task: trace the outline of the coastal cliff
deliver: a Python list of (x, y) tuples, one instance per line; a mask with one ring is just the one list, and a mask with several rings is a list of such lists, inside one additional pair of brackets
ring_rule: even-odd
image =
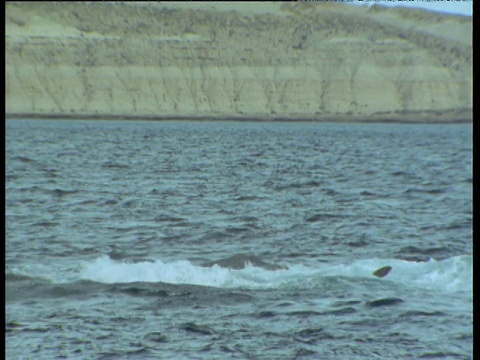
[(223, 6), (218, 3), (87, 3), (18, 2), (6, 4), (6, 116), (166, 119), (179, 118), (350, 120), (472, 121), (472, 21), (470, 17), (447, 15), (419, 10), (345, 5), (338, 3), (285, 3), (231, 4)]

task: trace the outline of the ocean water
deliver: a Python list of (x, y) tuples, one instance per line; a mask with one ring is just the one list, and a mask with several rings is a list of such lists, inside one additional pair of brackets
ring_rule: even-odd
[[(225, 122), (142, 122), (6, 120), (6, 359), (415, 359), (419, 358), (472, 359), (472, 282), (472, 125), (283, 123)], [(382, 279), (371, 275), (377, 268), (389, 265), (393, 270)]]

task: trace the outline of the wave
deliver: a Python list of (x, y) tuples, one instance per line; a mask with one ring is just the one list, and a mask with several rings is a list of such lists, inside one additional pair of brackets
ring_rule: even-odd
[[(338, 264), (311, 263), (307, 265), (299, 263), (297, 258), (290, 260), (298, 262), (285, 267), (284, 264), (270, 264), (252, 255), (248, 256), (239, 254), (226, 259), (200, 265), (187, 260), (176, 260), (172, 261), (160, 260), (138, 259), (131, 261), (124, 259), (113, 259), (106, 255), (91, 260), (74, 263), (29, 264), (25, 267), (6, 267), (6, 284), (11, 289), (33, 286), (41, 287), (50, 286), (67, 286), (76, 284), (83, 289), (93, 287), (108, 285), (130, 286), (134, 283), (151, 284), (145, 289), (154, 288), (156, 283), (163, 289), (165, 285), (199, 286), (222, 289), (256, 289), (260, 290), (277, 289), (296, 289), (300, 291), (311, 289), (328, 289), (333, 284), (348, 288), (357, 284), (368, 289), (383, 289), (388, 293), (395, 294), (397, 290), (401, 291), (411, 289), (427, 296), (433, 293), (449, 293), (472, 299), (473, 280), (472, 275), (473, 266), (471, 255), (456, 256), (441, 260), (413, 261), (394, 259), (360, 259), (352, 263)], [(385, 266), (391, 266), (392, 270), (383, 278), (378, 278), (373, 275), (374, 271)], [(247, 259), (244, 266), (239, 266), (235, 261), (243, 257)], [(226, 265), (228, 259), (231, 263), (229, 268), (221, 267)]]
[[(472, 292), (472, 255), (461, 255), (438, 261), (433, 259), (425, 262), (418, 262), (395, 259), (368, 259), (358, 260), (350, 264), (324, 264), (317, 266), (299, 264), (273, 270), (257, 267), (247, 263), (244, 269), (234, 269), (224, 268), (216, 264), (209, 267), (194, 264), (187, 260), (181, 260), (166, 262), (159, 260), (133, 263), (112, 260), (107, 256), (103, 256), (91, 261), (82, 263), (77, 274), (81, 280), (88, 280), (107, 284), (141, 282), (199, 285), (224, 288), (246, 288), (263, 289), (283, 287), (303, 287), (313, 284), (316, 280), (328, 278), (339, 278), (364, 279), (370, 281), (381, 281), (389, 283), (419, 287), (423, 289), (440, 290), (450, 292)], [(373, 271), (385, 265), (391, 266), (392, 270), (384, 279), (378, 279), (372, 275)]]

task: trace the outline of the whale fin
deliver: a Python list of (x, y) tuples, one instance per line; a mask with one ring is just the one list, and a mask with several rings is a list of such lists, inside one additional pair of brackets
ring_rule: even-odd
[(382, 267), (373, 272), (373, 275), (377, 277), (382, 278), (384, 277), (391, 271), (392, 267), (390, 266), (386, 266)]

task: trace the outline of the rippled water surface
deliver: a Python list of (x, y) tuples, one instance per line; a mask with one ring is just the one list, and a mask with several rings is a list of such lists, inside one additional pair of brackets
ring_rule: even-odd
[[(277, 359), (472, 358), (472, 133), (470, 125), (263, 123), (214, 122), (133, 122), (8, 120), (6, 130), (6, 358), (185, 359)], [(373, 276), (373, 270), (388, 265), (393, 269), (384, 279)]]

